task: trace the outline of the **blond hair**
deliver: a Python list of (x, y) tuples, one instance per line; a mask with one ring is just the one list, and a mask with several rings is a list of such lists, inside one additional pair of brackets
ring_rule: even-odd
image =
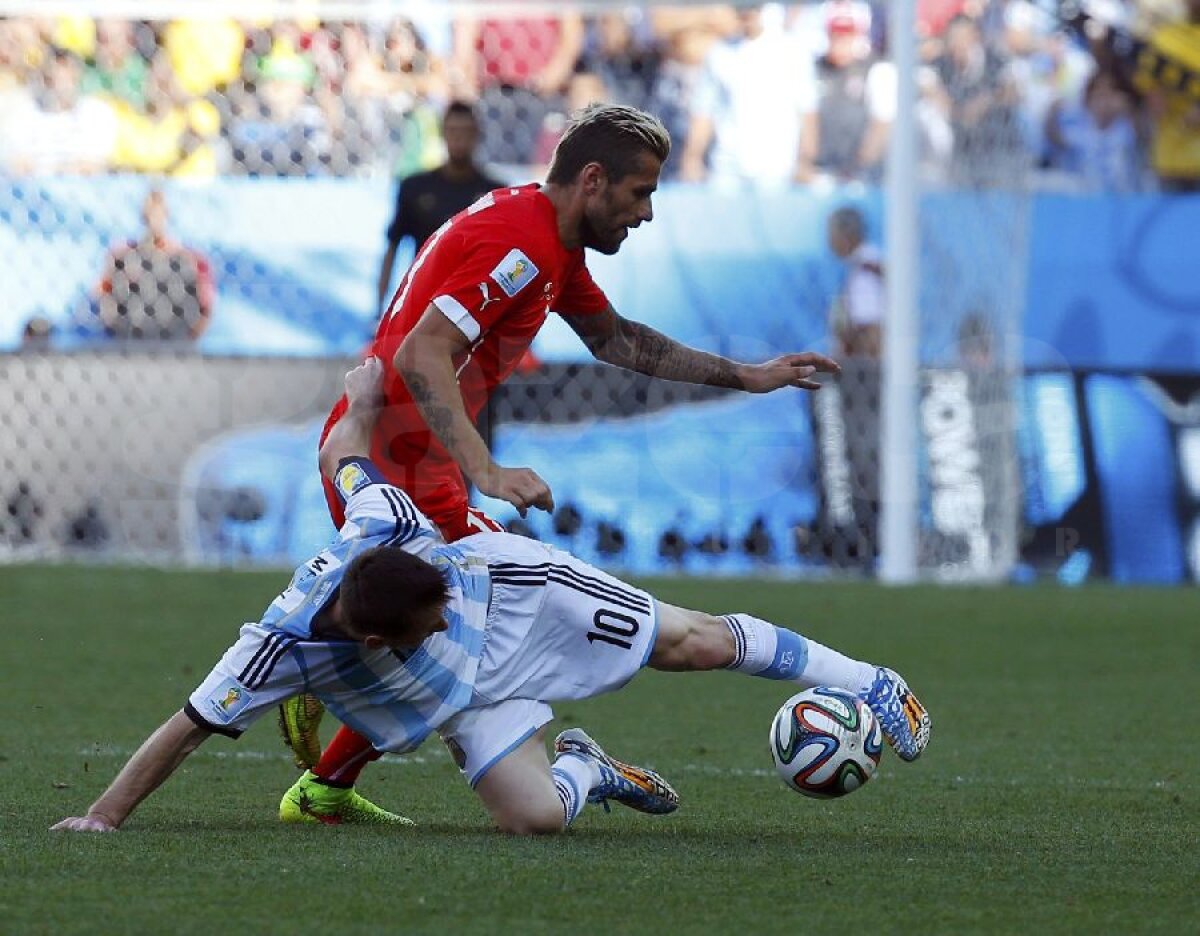
[(611, 182), (616, 182), (636, 169), (638, 156), (647, 152), (664, 163), (670, 153), (671, 145), (668, 132), (659, 119), (648, 113), (629, 106), (609, 104), (591, 104), (573, 114), (555, 150), (546, 181), (553, 184), (568, 184), (574, 181), (583, 167), (592, 162), (600, 164)]

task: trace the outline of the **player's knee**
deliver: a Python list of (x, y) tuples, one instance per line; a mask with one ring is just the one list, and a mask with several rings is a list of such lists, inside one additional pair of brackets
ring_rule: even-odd
[(508, 810), (492, 816), (499, 830), (507, 834), (527, 837), (554, 834), (564, 830), (564, 817), (561, 804), (556, 802), (542, 806), (527, 806), (520, 809)]

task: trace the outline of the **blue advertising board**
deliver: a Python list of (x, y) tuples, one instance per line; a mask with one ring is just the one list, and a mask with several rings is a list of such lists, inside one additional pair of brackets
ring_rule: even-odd
[[(922, 200), (922, 357), (931, 365), (951, 362), (958, 323), (970, 314), (1022, 322), (1022, 350), (1026, 367), (1200, 373), (1200, 196), (1014, 196), (1001, 193), (939, 193)], [(748, 356), (765, 356), (780, 350), (828, 347), (827, 311), (843, 272), (826, 245), (826, 217), (847, 201), (859, 205), (878, 240), (882, 217), (878, 192), (787, 192), (729, 195), (693, 186), (668, 186), (656, 196), (656, 220), (636, 231), (618, 257), (590, 256), (594, 276), (622, 312), (701, 348)], [(210, 258), (218, 292), (211, 324), (197, 344), (204, 354), (352, 355), (369, 341), (375, 325), (374, 287), (393, 195), (386, 181), (352, 179), (294, 180), (225, 179), (198, 185), (168, 184), (172, 236)], [(0, 308), (0, 349), (17, 348), (25, 322), (36, 315), (55, 322), (60, 347), (104, 340), (87, 310), (110, 245), (138, 236), (146, 179), (117, 178), (7, 182), (0, 186), (0, 276), (6, 298)], [(541, 360), (566, 362), (587, 356), (577, 338), (553, 316), (534, 346)]]

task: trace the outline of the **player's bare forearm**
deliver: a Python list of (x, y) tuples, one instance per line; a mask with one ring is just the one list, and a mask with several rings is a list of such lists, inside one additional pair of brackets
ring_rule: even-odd
[(163, 783), (187, 756), (208, 738), (210, 733), (197, 725), (181, 710), (165, 722), (147, 739), (125, 765), (107, 789), (90, 807), (86, 816), (66, 819), (56, 825), (54, 829), (83, 831), (110, 831), (119, 827), (140, 803)]
[(371, 357), (347, 373), (345, 380), (346, 395), (348, 403), (347, 410), (331, 429), (320, 449), (319, 464), (323, 475), (332, 481), (342, 459), (356, 457), (369, 457), (372, 433), (384, 401), (382, 392), (383, 368), (378, 358)]
[[(737, 362), (689, 347), (644, 324), (616, 316), (611, 328), (605, 333), (586, 333), (577, 329), (591, 352), (598, 360), (660, 379), (734, 389), (747, 389), (740, 375), (741, 365)], [(568, 322), (573, 324), (582, 318), (568, 317)]]
[(435, 349), (426, 349), (410, 335), (396, 355), (395, 366), (402, 377), (428, 428), (449, 453), (470, 480), (479, 486), (491, 467), (492, 460), (485, 443), (467, 415), (456, 376), (453, 360), (449, 353), (440, 353)]
[(343, 459), (369, 456), (371, 445), (371, 435), (379, 410), (351, 404), (345, 413), (334, 425), (321, 447), (319, 455), (320, 470), (325, 477), (332, 481), (336, 475), (338, 466)]
[(840, 367), (832, 359), (813, 352), (786, 354), (764, 363), (750, 364), (736, 361), (688, 347), (643, 324), (622, 318), (610, 306), (604, 313), (591, 315), (563, 315), (564, 320), (573, 328), (598, 360), (662, 379), (762, 393), (786, 387), (813, 390), (820, 389), (820, 383), (811, 379), (817, 372), (836, 374)]

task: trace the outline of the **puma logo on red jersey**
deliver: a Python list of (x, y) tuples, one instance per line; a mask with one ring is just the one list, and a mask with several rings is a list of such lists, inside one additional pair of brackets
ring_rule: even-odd
[(487, 280), (478, 284), (483, 297), (483, 300), (479, 308), (479, 312), (482, 313), (486, 306), (492, 302), (499, 301), (499, 297), (494, 297), (490, 296)]

